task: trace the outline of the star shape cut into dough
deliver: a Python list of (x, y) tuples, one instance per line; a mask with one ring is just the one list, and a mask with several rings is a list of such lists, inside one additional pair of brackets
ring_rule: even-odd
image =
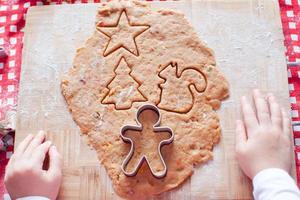
[(145, 31), (151, 27), (147, 25), (142, 25), (132, 24), (129, 19), (127, 14), (126, 11), (122, 11), (116, 25), (112, 26), (104, 26), (99, 23), (96, 29), (105, 35), (110, 38), (109, 39), (108, 43), (104, 50), (103, 56), (106, 56), (112, 53), (120, 48), (123, 48), (133, 54), (137, 56), (139, 55), (139, 52), (135, 41), (136, 37), (143, 33)]

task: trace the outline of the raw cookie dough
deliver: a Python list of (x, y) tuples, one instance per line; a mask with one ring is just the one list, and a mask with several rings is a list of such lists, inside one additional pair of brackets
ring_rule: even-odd
[[(220, 139), (220, 126), (218, 117), (215, 110), (219, 108), (221, 100), (227, 97), (229, 93), (227, 81), (217, 68), (212, 50), (207, 47), (198, 37), (194, 30), (182, 13), (169, 10), (154, 10), (143, 2), (122, 0), (102, 3), (98, 11), (95, 26), (95, 31), (82, 48), (78, 49), (72, 67), (64, 77), (61, 83), (62, 92), (74, 119), (79, 126), (83, 134), (88, 136), (89, 142), (96, 151), (100, 161), (105, 167), (112, 181), (114, 189), (121, 197), (133, 199), (145, 198), (175, 188), (186, 180), (192, 175), (194, 167), (212, 158), (213, 147)], [(168, 168), (167, 176), (163, 179), (155, 179), (144, 164), (136, 177), (126, 177), (122, 172), (120, 167), (131, 146), (123, 142), (119, 135), (121, 126), (128, 124), (135, 124), (135, 115), (138, 107), (144, 103), (156, 104), (160, 109), (162, 116), (161, 125), (171, 127), (176, 135), (173, 144), (162, 147), (163, 155)]]

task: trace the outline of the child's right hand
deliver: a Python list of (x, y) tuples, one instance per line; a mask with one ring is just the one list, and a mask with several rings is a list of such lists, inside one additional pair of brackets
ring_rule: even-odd
[(290, 121), (285, 110), (281, 108), (272, 94), (268, 95), (267, 101), (262, 95), (259, 90), (254, 90), (253, 97), (255, 106), (253, 108), (246, 97), (242, 97), (241, 101), (242, 109), (243, 121), (239, 120), (237, 121), (236, 130), (236, 153), (239, 164), (243, 171), (249, 178), (253, 179), (256, 174), (261, 171), (268, 168), (279, 168), (289, 172), (291, 167), (291, 145), (290, 136), (291, 132), (290, 127)]
[[(12, 199), (15, 199), (28, 196), (41, 196), (46, 197), (52, 200), (56, 199), (59, 189), (61, 181), (62, 175), (61, 169), (62, 167), (61, 157), (56, 148), (52, 145), (50, 141), (44, 142), (45, 137), (45, 133), (41, 132), (34, 136), (29, 134), (19, 145), (15, 152), (12, 156), (6, 168), (5, 179), (5, 184), (6, 188)], [(47, 153), (49, 153), (49, 170), (43, 170), (43, 164)]]

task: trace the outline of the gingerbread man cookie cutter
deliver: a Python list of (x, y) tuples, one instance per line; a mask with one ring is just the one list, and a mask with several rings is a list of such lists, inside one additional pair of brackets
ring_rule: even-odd
[[(129, 152), (123, 162), (121, 166), (121, 169), (125, 175), (131, 177), (136, 176), (140, 168), (145, 161), (148, 166), (152, 175), (156, 178), (163, 178), (166, 176), (167, 172), (167, 166), (163, 158), (161, 151), (162, 146), (167, 145), (173, 142), (174, 140), (174, 134), (171, 128), (167, 127), (160, 126), (161, 118), (161, 114), (159, 110), (156, 106), (149, 104), (145, 104), (140, 107), (139, 108), (136, 114), (136, 119), (137, 125), (126, 125), (121, 128), (121, 132), (120, 135), (123, 141), (131, 144), (131, 147)], [(158, 115), (158, 119), (156, 123), (154, 123), (153, 127), (153, 131), (156, 132), (168, 132), (171, 138), (163, 140), (158, 144), (158, 154), (164, 168), (162, 172), (161, 170), (159, 173), (155, 172), (151, 166), (147, 157), (145, 154), (143, 154), (136, 165), (132, 171), (128, 172), (127, 173), (126, 168), (128, 164), (132, 158), (135, 150), (135, 145), (132, 139), (128, 137), (124, 136), (124, 134), (127, 130), (131, 130), (142, 131), (143, 127), (138, 118), (141, 113), (146, 110), (150, 110), (154, 111)]]

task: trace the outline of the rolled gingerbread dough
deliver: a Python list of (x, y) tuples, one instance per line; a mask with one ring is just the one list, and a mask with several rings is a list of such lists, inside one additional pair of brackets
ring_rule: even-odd
[[(221, 130), (218, 117), (215, 110), (219, 108), (221, 100), (227, 97), (229, 93), (227, 81), (217, 68), (213, 52), (198, 37), (195, 31), (182, 13), (170, 10), (154, 10), (148, 4), (137, 1), (118, 0), (100, 4), (95, 25), (95, 31), (82, 48), (78, 49), (72, 66), (62, 79), (61, 86), (62, 92), (74, 119), (82, 131), (89, 139), (89, 144), (96, 150), (100, 162), (104, 165), (116, 191), (121, 197), (133, 199), (145, 198), (177, 187), (192, 175), (194, 167), (212, 158), (214, 145), (219, 142)], [(128, 124), (136, 124), (135, 115), (138, 108), (145, 103), (157, 105), (162, 115), (161, 125), (171, 127), (176, 137), (173, 143), (162, 148), (162, 153), (168, 168), (167, 176), (162, 179), (157, 179), (152, 176), (147, 167), (143, 165), (136, 177), (128, 177), (123, 174), (120, 167), (130, 148), (130, 144), (124, 143), (119, 135), (121, 127)], [(145, 134), (143, 141), (156, 141), (149, 135)], [(157, 148), (148, 148), (147, 153), (155, 154)], [(146, 145), (136, 145), (141, 148)], [(155, 166), (157, 162), (153, 162), (154, 167), (160, 168)]]

